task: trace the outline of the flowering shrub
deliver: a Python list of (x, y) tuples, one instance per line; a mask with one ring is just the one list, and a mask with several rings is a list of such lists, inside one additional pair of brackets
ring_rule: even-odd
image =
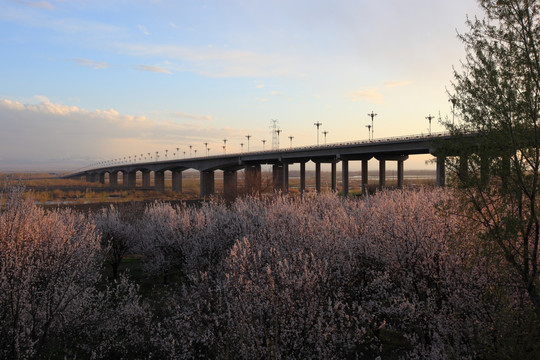
[[(134, 321), (143, 316), (145, 312), (138, 302), (139, 298), (135, 295), (136, 287), (124, 280), (119, 284), (112, 284), (102, 291), (98, 290), (102, 261), (99, 240), (92, 224), (82, 215), (69, 211), (58, 211), (46, 212), (22, 197), (23, 189), (15, 187), (7, 190), (3, 207), (0, 211), (0, 359), (19, 359), (52, 357), (56, 354), (76, 354), (80, 351), (88, 357), (96, 348), (103, 356), (126, 346), (127, 338), (118, 338), (118, 333), (134, 327)], [(88, 339), (93, 339), (95, 347), (85, 349), (83, 344), (88, 344)], [(111, 338), (116, 340), (114, 344), (107, 343)], [(98, 335), (107, 334), (108, 339)]]
[(169, 317), (164, 319), (154, 340), (167, 356), (230, 358), (316, 358), (373, 357), (390, 354), (414, 357), (472, 356), (473, 349), (471, 345), (486, 320), (484, 308), (479, 301), (485, 286), (485, 276), (466, 265), (467, 254), (455, 252), (451, 246), (458, 218), (441, 215), (435, 208), (448, 194), (440, 190), (431, 190), (383, 192), (361, 200), (344, 200), (331, 195), (309, 196), (300, 201), (281, 196), (268, 201), (249, 197), (238, 200), (228, 208), (221, 204), (212, 203), (201, 208), (172, 208), (161, 203), (147, 212), (159, 211), (160, 222), (178, 226), (166, 236), (168, 241), (182, 248), (184, 271), (188, 280), (177, 297), (169, 302)]

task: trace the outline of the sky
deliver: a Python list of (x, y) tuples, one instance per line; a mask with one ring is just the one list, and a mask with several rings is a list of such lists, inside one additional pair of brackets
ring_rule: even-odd
[[(0, 0), (0, 171), (19, 170), (70, 170), (100, 161), (168, 150), (168, 157), (189, 155), (189, 145), (201, 155), (205, 153), (205, 142), (209, 143), (210, 155), (222, 153), (225, 138), (227, 154), (247, 149), (247, 135), (251, 135), (250, 150), (268, 149), (272, 140), (271, 120), (278, 120), (281, 147), (297, 146), (317, 144), (317, 122), (321, 123), (319, 141), (333, 143), (368, 139), (369, 113), (374, 112), (374, 138), (385, 138), (430, 132), (427, 115), (452, 117), (447, 91), (451, 88), (454, 66), (457, 70), (466, 53), (456, 34), (467, 32), (466, 17), (483, 16), (475, 0), (208, 0)], [(406, 161), (406, 168), (423, 168), (426, 156)], [(431, 126), (431, 132), (444, 131), (435, 118)]]

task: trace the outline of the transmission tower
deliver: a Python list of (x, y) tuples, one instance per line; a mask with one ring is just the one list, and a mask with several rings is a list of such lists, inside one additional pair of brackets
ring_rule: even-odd
[(272, 136), (272, 148), (273, 150), (277, 150), (279, 147), (279, 135), (280, 129), (278, 125), (278, 120), (272, 118), (270, 128), (271, 128)]

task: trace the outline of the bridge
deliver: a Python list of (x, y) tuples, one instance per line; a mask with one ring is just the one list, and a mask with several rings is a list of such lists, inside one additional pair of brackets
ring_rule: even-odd
[(441, 155), (437, 156), (437, 147), (441, 142), (453, 138), (449, 133), (435, 133), (427, 135), (413, 135), (389, 138), (311, 146), (272, 150), (166, 160), (137, 162), (136, 160), (104, 166), (93, 166), (65, 176), (63, 178), (82, 178), (89, 182), (98, 182), (104, 184), (108, 173), (110, 187), (115, 188), (119, 186), (118, 177), (122, 174), (123, 188), (134, 189), (137, 185), (137, 173), (142, 173), (142, 188), (151, 188), (151, 173), (154, 178), (154, 190), (165, 191), (165, 171), (172, 172), (172, 191), (182, 192), (182, 171), (193, 169), (200, 171), (200, 196), (205, 197), (214, 194), (214, 171), (219, 170), (223, 171), (223, 184), (225, 198), (235, 198), (238, 191), (238, 171), (244, 169), (245, 191), (249, 193), (256, 192), (261, 189), (261, 165), (272, 165), (272, 177), (274, 189), (278, 191), (287, 192), (289, 184), (289, 165), (300, 163), (300, 193), (304, 193), (306, 186), (306, 163), (312, 161), (315, 165), (315, 187), (318, 193), (321, 189), (321, 163), (331, 163), (331, 189), (337, 191), (337, 164), (341, 162), (342, 195), (347, 197), (349, 188), (349, 161), (361, 161), (361, 176), (362, 192), (366, 191), (368, 180), (368, 160), (374, 158), (379, 161), (379, 188), (386, 187), (386, 162), (397, 161), (397, 186), (403, 188), (404, 174), (404, 163), (410, 155), (423, 154), (431, 154), (437, 157), (437, 186), (445, 186), (445, 158)]

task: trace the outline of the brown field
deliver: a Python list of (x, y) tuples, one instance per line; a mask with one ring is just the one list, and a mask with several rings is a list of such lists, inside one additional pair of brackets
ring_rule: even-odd
[[(41, 173), (0, 173), (0, 181), (4, 184), (21, 184), (25, 186), (27, 194), (38, 204), (46, 207), (67, 206), (74, 206), (82, 208), (91, 208), (100, 207), (110, 203), (145, 202), (159, 200), (175, 202), (180, 201), (199, 201), (200, 184), (198, 172), (187, 172), (183, 173), (182, 189), (184, 190), (180, 193), (172, 191), (172, 180), (170, 174), (166, 173), (165, 182), (165, 191), (161, 192), (142, 188), (142, 179), (137, 178), (137, 189), (122, 189), (122, 178), (119, 179), (118, 188), (110, 188), (108, 184), (90, 183), (82, 180), (62, 179), (53, 174)], [(433, 186), (435, 182), (432, 173), (424, 171), (405, 171), (405, 187), (424, 186)], [(289, 194), (295, 196), (299, 195), (300, 180), (298, 171), (292, 170), (289, 174)], [(354, 196), (362, 193), (359, 173), (351, 172), (349, 182), (349, 193)], [(271, 171), (262, 171), (262, 194), (273, 194), (272, 175)], [(331, 192), (331, 173), (323, 171), (321, 175), (321, 192)], [(223, 196), (223, 181), (222, 172), (216, 171), (215, 176), (215, 196)], [(315, 173), (311, 171), (306, 171), (306, 192), (315, 192)], [(393, 172), (387, 172), (386, 181), (387, 187), (392, 188), (397, 186), (397, 178)], [(375, 192), (378, 186), (378, 179), (370, 177), (368, 185), (368, 192)], [(238, 172), (238, 193), (242, 196), (244, 185), (244, 173)], [(338, 171), (337, 181), (338, 185), (338, 192), (341, 187), (341, 175)]]

